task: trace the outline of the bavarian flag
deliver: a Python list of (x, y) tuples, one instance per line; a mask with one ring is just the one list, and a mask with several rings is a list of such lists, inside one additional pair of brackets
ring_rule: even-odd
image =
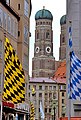
[(5, 46), (4, 50), (5, 48), (4, 57), (4, 65), (5, 63), (4, 72), (4, 83), (3, 96), (3, 100), (5, 101), (9, 101), (16, 104), (19, 103), (21, 103), (25, 101), (25, 77), (23, 69), (21, 64), (15, 52), (15, 51), (9, 41), (7, 37), (5, 41)]

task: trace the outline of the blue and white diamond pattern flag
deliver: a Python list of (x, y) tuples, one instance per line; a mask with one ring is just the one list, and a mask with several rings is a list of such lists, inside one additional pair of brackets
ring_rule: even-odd
[(70, 99), (79, 100), (81, 100), (81, 60), (77, 57), (73, 51), (72, 50), (70, 57)]

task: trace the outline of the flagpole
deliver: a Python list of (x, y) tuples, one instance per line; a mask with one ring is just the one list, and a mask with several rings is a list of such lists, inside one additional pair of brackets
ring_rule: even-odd
[[(72, 21), (69, 21), (69, 42), (71, 42), (71, 46), (69, 45), (70, 48), (70, 51), (69, 51), (69, 73), (68, 74), (69, 74), (69, 86), (70, 88), (69, 88), (69, 100), (68, 100), (68, 104), (69, 104), (69, 111), (68, 111), (68, 120), (70, 120), (71, 119), (71, 100), (70, 97), (71, 97), (71, 74), (70, 74), (70, 68), (71, 68), (71, 53), (72, 53)], [(70, 43), (69, 44), (70, 44)]]

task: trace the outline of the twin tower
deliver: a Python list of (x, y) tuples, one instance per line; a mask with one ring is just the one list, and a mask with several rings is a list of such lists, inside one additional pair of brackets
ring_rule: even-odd
[(53, 17), (50, 11), (45, 9), (44, 7), (43, 9), (38, 11), (35, 15), (35, 19), (36, 23), (35, 28), (35, 36), (34, 51), (34, 57), (32, 59), (32, 77), (36, 78), (39, 77), (49, 77), (53, 76), (55, 69), (55, 58), (53, 56), (53, 34), (52, 25)]

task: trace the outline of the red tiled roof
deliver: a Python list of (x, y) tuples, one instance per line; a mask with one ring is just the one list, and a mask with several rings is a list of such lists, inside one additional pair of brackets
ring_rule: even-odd
[(53, 78), (52, 79), (57, 82), (60, 83), (66, 83), (66, 60), (63, 61), (63, 63), (62, 61), (54, 74)]

